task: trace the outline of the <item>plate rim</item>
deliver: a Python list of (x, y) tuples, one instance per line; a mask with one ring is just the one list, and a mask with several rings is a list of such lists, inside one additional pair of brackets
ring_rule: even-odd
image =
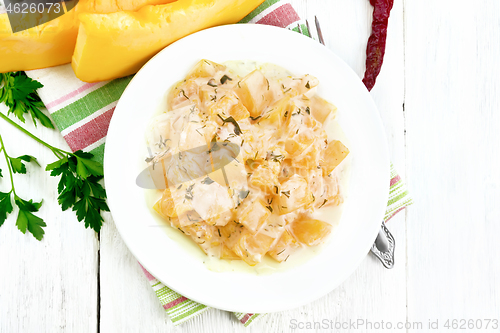
[[(291, 309), (311, 302), (327, 294), (335, 289), (351, 275), (359, 266), (361, 262), (365, 259), (366, 255), (360, 256), (351, 267), (354, 267), (344, 273), (333, 287), (312, 293), (307, 297), (295, 302), (291, 302), (285, 306), (277, 308), (266, 307), (258, 308), (242, 308), (237, 309), (229, 307), (214, 301), (201, 298), (194, 294), (189, 290), (168, 285), (162, 277), (158, 277), (152, 272), (156, 270), (148, 260), (139, 261), (136, 248), (130, 245), (131, 243), (129, 236), (125, 236), (120, 224), (115, 222), (116, 228), (128, 249), (140, 264), (161, 282), (169, 288), (186, 297), (201, 304), (223, 310), (235, 312), (252, 313), (274, 312)], [(122, 97), (126, 95), (128, 91), (132, 89), (134, 80), (138, 78), (141, 72), (146, 70), (156, 62), (164, 53), (173, 48), (201, 35), (218, 31), (222, 29), (239, 29), (242, 31), (250, 29), (260, 29), (272, 31), (279, 33), (295, 33), (297, 37), (308, 41), (317, 48), (321, 48), (323, 52), (327, 52), (334, 59), (354, 75), (358, 76), (345, 62), (332, 51), (324, 46), (305, 36), (285, 29), (271, 26), (251, 24), (230, 24), (211, 28), (200, 31), (185, 37), (173, 43), (158, 53), (147, 62), (131, 80), (124, 91), (115, 109), (115, 113), (121, 109), (121, 105)], [(389, 151), (387, 139), (380, 115), (373, 99), (367, 90), (364, 96), (368, 96), (368, 101), (376, 112), (377, 123), (371, 125), (378, 127), (382, 135), (383, 145), (381, 148), (384, 156), (383, 157), (387, 178), (390, 178), (390, 168)], [(106, 190), (110, 182), (110, 178), (106, 176), (107, 165), (109, 165), (110, 155), (108, 148), (109, 138), (107, 136), (104, 154), (104, 179)], [(380, 215), (380, 223), (369, 232), (374, 241), (383, 218), (384, 209)], [(108, 133), (113, 133), (114, 121), (117, 117), (113, 117), (111, 120)], [(363, 252), (369, 253), (372, 243), (371, 243), (363, 247)], [(388, 199), (389, 191), (389, 179), (387, 179), (387, 186), (384, 197)], [(114, 201), (108, 198), (108, 202), (112, 214), (114, 205)], [(250, 32), (254, 34), (255, 30)], [(359, 82), (362, 85), (361, 79)]]

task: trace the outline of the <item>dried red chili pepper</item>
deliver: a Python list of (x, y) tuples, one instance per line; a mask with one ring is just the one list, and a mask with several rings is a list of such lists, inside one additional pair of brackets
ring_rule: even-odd
[(363, 82), (369, 91), (373, 88), (374, 84), (382, 66), (385, 51), (387, 32), (388, 20), (393, 4), (393, 0), (370, 0), (371, 5), (374, 7), (372, 26), (372, 32), (368, 40), (366, 54), (367, 54), (365, 75), (364, 73)]

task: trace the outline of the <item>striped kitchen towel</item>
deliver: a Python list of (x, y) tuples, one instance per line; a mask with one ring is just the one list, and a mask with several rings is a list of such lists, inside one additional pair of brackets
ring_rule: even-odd
[[(66, 140), (72, 151), (81, 150), (91, 152), (96, 160), (102, 161), (107, 130), (117, 102), (132, 77), (127, 77), (109, 81), (94, 83), (85, 83), (76, 78), (70, 65), (65, 65), (56, 67), (26, 72), (27, 75), (41, 82), (45, 86), (37, 91), (45, 104), (52, 118)], [(209, 309), (208, 307), (188, 299), (172, 290), (163, 284), (143, 268), (145, 274), (162, 305), (175, 325), (180, 324)], [(288, 1), (272, 0), (267, 0), (241, 21), (243, 23), (252, 23), (273, 25), (298, 31), (297, 24), (301, 26), (302, 33), (309, 35), (307, 28)], [(391, 165), (390, 193), (385, 221), (411, 203), (411, 199), (408, 195), (405, 185)], [(246, 327), (264, 315), (247, 313), (233, 313)]]

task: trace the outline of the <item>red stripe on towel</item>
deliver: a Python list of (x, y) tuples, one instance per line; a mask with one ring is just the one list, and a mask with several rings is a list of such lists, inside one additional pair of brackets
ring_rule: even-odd
[(392, 186), (400, 181), (401, 179), (399, 175), (396, 175), (395, 177), (390, 180), (390, 186)]
[(75, 151), (83, 149), (103, 138), (106, 136), (111, 118), (116, 107), (112, 107), (111, 109), (80, 127), (74, 130), (65, 136), (64, 137), (70, 147), (72, 151)]
[(87, 83), (75, 90), (59, 98), (54, 101), (47, 104), (46, 107), (49, 110), (75, 96), (89, 89), (99, 83), (100, 82), (95, 82), (97, 83)]
[(258, 24), (262, 24), (275, 26), (284, 28), (295, 22), (300, 20), (300, 18), (295, 11), (291, 5), (291, 4), (287, 3), (280, 7), (279, 7), (256, 22)]
[(187, 298), (183, 296), (180, 297), (173, 301), (164, 305), (163, 306), (165, 310), (169, 309), (187, 300)]

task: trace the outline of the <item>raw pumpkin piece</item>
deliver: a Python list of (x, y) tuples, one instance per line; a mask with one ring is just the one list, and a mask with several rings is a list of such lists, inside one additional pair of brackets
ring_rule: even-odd
[(103, 14), (124, 11), (133, 11), (138, 10), (143, 7), (147, 5), (157, 5), (171, 3), (177, 0), (119, 0), (115, 1), (103, 0), (79, 0), (77, 7), (77, 14), (84, 13), (99, 13)]
[(300, 242), (310, 246), (318, 245), (322, 241), (330, 234), (332, 230), (332, 226), (329, 224), (320, 220), (307, 218), (303, 218), (295, 221), (290, 225), (292, 233)]
[(342, 162), (349, 153), (349, 149), (340, 141), (336, 140), (331, 140), (333, 141), (328, 142), (326, 150), (323, 151), (322, 158), (320, 165), (322, 167), (324, 175), (328, 175)]
[(24, 70), (30, 70), (60, 65), (70, 62), (73, 52), (76, 40), (78, 29), (76, 22), (75, 12), (74, 10), (55, 19), (38, 26), (13, 34), (10, 25), (7, 14), (0, 14), (0, 52), (1, 56), (0, 65), (0, 73)]
[(183, 37), (200, 30), (210, 27), (238, 22), (260, 4), (264, 0), (180, 0), (164, 5), (146, 6), (135, 12), (121, 12), (106, 14), (94, 14), (86, 13), (79, 15), (80, 25), (75, 51), (72, 60), (72, 66), (78, 79), (88, 82), (93, 82), (112, 79), (129, 75), (138, 71), (149, 59), (166, 46)]
[[(70, 63), (75, 47), (79, 26), (78, 15), (82, 13), (109, 13), (127, 10), (132, 11), (137, 10), (147, 5), (154, 5), (170, 3), (176, 0), (118, 0), (114, 1), (104, 0), (80, 0), (75, 8), (67, 13), (48, 22), (20, 32), (13, 34), (9, 22), (7, 14), (0, 14), (0, 53), (2, 57), (0, 64), (0, 72), (6, 72), (44, 68)], [(28, 20), (35, 17), (31, 14), (24, 17)]]
[(280, 212), (280, 215), (286, 214), (294, 211), (300, 208), (308, 205), (314, 201), (314, 199), (311, 192), (308, 188), (308, 184), (306, 180), (301, 176), (296, 173), (287, 180), (282, 183), (281, 188), (280, 196), (278, 198), (278, 208)]
[(297, 242), (289, 232), (285, 230), (278, 241), (274, 246), (268, 253), (272, 258), (279, 262), (281, 262), (287, 259), (299, 246)]
[(242, 224), (249, 230), (253, 233), (257, 232), (269, 216), (271, 212), (267, 205), (261, 200), (257, 199), (258, 200), (245, 200), (242, 204), (237, 210), (236, 216), (238, 221)]
[(249, 112), (251, 117), (256, 117), (260, 116), (265, 107), (266, 107), (272, 103), (272, 93), (269, 89), (269, 82), (259, 70), (255, 70), (239, 81), (235, 90), (236, 93)]

